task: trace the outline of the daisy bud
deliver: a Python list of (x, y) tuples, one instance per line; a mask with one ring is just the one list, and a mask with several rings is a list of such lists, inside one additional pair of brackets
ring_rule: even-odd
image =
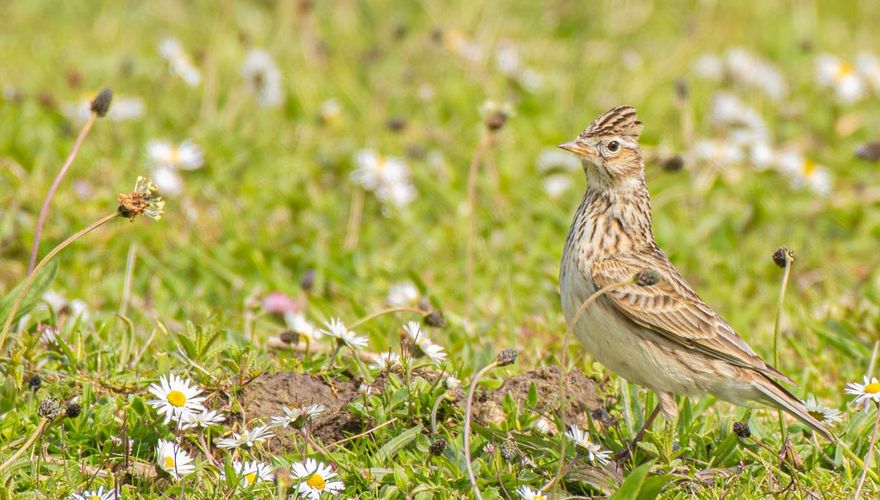
[(90, 110), (98, 116), (103, 117), (106, 115), (110, 107), (113, 94), (112, 90), (108, 88), (104, 88), (90, 103)]
[(69, 418), (75, 418), (79, 416), (82, 410), (81, 404), (76, 403), (72, 403), (67, 405), (66, 412), (66, 416)]
[(432, 442), (429, 448), (430, 453), (435, 456), (439, 456), (443, 454), (447, 446), (446, 440), (441, 438), (436, 440)]
[(44, 418), (51, 420), (58, 416), (62, 411), (59, 404), (57, 400), (52, 398), (47, 398), (40, 403), (37, 413), (39, 417)]
[(772, 257), (775, 264), (779, 267), (784, 269), (789, 261), (794, 263), (795, 259), (795, 256), (793, 251), (785, 247), (781, 247), (775, 251)]
[(511, 439), (506, 439), (501, 446), (501, 453), (503, 458), (507, 461), (512, 461), (516, 457), (517, 453), (517, 448), (515, 442)]
[(446, 321), (441, 311), (434, 310), (424, 317), (424, 323), (432, 327), (438, 328), (442, 328), (446, 326)]
[(35, 392), (41, 387), (42, 381), (40, 376), (36, 374), (29, 378), (27, 382), (28, 386), (32, 392)]
[(735, 434), (739, 437), (743, 439), (749, 438), (751, 436), (751, 432), (750, 428), (747, 423), (743, 422), (735, 422), (733, 425), (733, 430)]
[(299, 339), (299, 335), (297, 332), (290, 330), (286, 330), (280, 334), (279, 338), (286, 344), (294, 344), (298, 343)]
[(663, 279), (660, 273), (654, 270), (643, 270), (636, 274), (635, 278), (635, 282), (638, 286), (645, 287), (656, 285), (658, 283)]
[(855, 155), (862, 160), (875, 162), (880, 160), (880, 141), (873, 141), (871, 142), (863, 143), (856, 148)]
[(510, 349), (505, 349), (500, 352), (497, 357), (496, 360), (498, 366), (504, 366), (509, 365), (514, 363), (519, 352), (515, 349), (508, 348)]

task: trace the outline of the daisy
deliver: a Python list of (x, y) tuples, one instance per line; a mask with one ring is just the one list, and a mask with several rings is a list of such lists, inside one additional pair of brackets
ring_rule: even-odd
[(187, 414), (184, 418), (179, 421), (178, 425), (180, 429), (188, 429), (200, 427), (204, 428), (209, 426), (222, 424), (226, 419), (225, 415), (219, 412), (206, 409), (198, 413), (194, 412)]
[(855, 62), (856, 69), (863, 78), (870, 83), (874, 90), (876, 91), (880, 90), (880, 58), (868, 52), (861, 52), (856, 55)]
[[(270, 482), (274, 481), (273, 467), (262, 462), (255, 461), (245, 462), (233, 461), (232, 466), (237, 476), (241, 478), (241, 486), (248, 487), (256, 483), (263, 482)], [(225, 472), (221, 472), (221, 478), (225, 480)]]
[(842, 421), (842, 415), (840, 410), (830, 408), (819, 402), (811, 393), (804, 403), (808, 413), (816, 419), (828, 424), (831, 424)]
[(292, 408), (286, 407), (282, 408), (284, 415), (271, 417), (270, 424), (273, 427), (284, 428), (288, 426), (292, 426), (296, 428), (301, 428), (307, 422), (319, 416), (327, 410), (326, 406), (319, 404), (312, 404), (307, 406), (299, 408)]
[(192, 413), (198, 411), (206, 411), (202, 403), (206, 398), (200, 395), (203, 389), (191, 384), (190, 380), (185, 380), (171, 373), (167, 378), (162, 376), (159, 384), (152, 384), (147, 390), (157, 398), (147, 402), (157, 409), (159, 414), (165, 416), (164, 423), (167, 424), (172, 419), (183, 421)]
[(876, 404), (880, 404), (880, 382), (877, 378), (864, 376), (862, 384), (854, 382), (848, 383), (844, 393), (857, 396), (853, 403), (857, 405), (863, 402), (866, 412), (872, 402)]
[(257, 98), (258, 104), (263, 107), (273, 107), (282, 103), (284, 97), (280, 71), (269, 53), (259, 49), (254, 49), (249, 52), (240, 70), (250, 89)]
[(246, 447), (251, 448), (256, 444), (267, 440), (274, 436), (273, 432), (270, 430), (270, 426), (259, 426), (250, 431), (245, 430), (242, 434), (234, 433), (231, 438), (225, 438), (218, 440), (217, 446), (220, 448), (229, 449), (241, 447)]
[(865, 96), (866, 91), (865, 84), (852, 63), (829, 54), (822, 54), (816, 58), (816, 70), (817, 80), (820, 86), (833, 89), (838, 99), (844, 103), (853, 103)]
[(523, 485), (518, 488), (516, 492), (522, 500), (546, 500), (549, 498), (547, 496), (541, 493), (541, 490), (532, 490), (529, 486)]
[(565, 435), (571, 439), (574, 443), (585, 451), (589, 460), (603, 465), (609, 463), (610, 451), (602, 450), (600, 446), (591, 442), (590, 437), (588, 433), (575, 426), (571, 426)]
[(442, 347), (430, 341), (427, 335), (422, 329), (420, 324), (414, 321), (409, 321), (404, 327), (404, 331), (406, 335), (419, 350), (436, 364), (442, 364), (446, 359), (447, 355)]
[(333, 496), (338, 495), (344, 488), (344, 483), (339, 480), (330, 480), (338, 476), (330, 467), (313, 459), (309, 458), (302, 462), (297, 462), (292, 464), (291, 471), (294, 478), (299, 480), (298, 492), (303, 495), (314, 500), (318, 500), (323, 493), (328, 493)]
[(198, 85), (201, 80), (201, 76), (200, 72), (192, 63), (190, 58), (177, 38), (168, 38), (161, 41), (159, 45), (159, 51), (161, 55), (168, 63), (173, 73), (181, 77), (187, 85), (193, 87)]
[[(118, 122), (138, 119), (143, 116), (145, 107), (143, 99), (135, 97), (129, 97), (114, 95), (111, 106), (105, 117)], [(92, 115), (91, 104), (98, 92), (93, 92), (82, 95), (79, 100), (67, 103), (63, 105), (63, 112), (68, 119), (77, 123), (83, 123)]]
[(382, 156), (371, 150), (361, 150), (355, 156), (356, 169), (351, 175), (351, 179), (368, 191), (374, 192), (381, 202), (389, 202), (399, 207), (409, 204), (416, 196), (415, 188), (411, 185), (409, 168), (405, 162), (399, 158)]
[(713, 122), (716, 126), (726, 129), (737, 144), (743, 144), (768, 135), (766, 123), (757, 111), (746, 104), (734, 94), (722, 92), (717, 94), (713, 97), (710, 115)]
[(307, 320), (304, 314), (300, 312), (288, 312), (284, 314), (284, 318), (287, 328), (312, 342), (317, 340), (322, 336), (322, 332), (315, 327), (314, 324)]
[(319, 114), (321, 120), (324, 124), (333, 125), (337, 123), (341, 120), (343, 109), (338, 100), (332, 98), (323, 101), (320, 107)]
[(556, 432), (556, 428), (555, 424), (545, 417), (542, 416), (535, 421), (534, 426), (535, 430), (541, 434), (546, 434), (544, 435), (553, 434)]
[(334, 338), (339, 342), (355, 350), (361, 350), (367, 346), (369, 340), (365, 337), (359, 336), (354, 332), (348, 330), (339, 318), (334, 318), (325, 323), (326, 328), (322, 332), (322, 333)]
[(147, 154), (149, 162), (156, 167), (170, 167), (175, 169), (188, 170), (193, 170), (201, 168), (204, 164), (204, 156), (201, 148), (191, 141), (185, 140), (178, 144), (165, 140), (151, 140), (147, 146)]
[(401, 366), (401, 359), (399, 354), (392, 352), (380, 352), (371, 367), (376, 370), (385, 370)]
[(788, 88), (787, 82), (782, 72), (769, 62), (753, 53), (742, 48), (731, 48), (726, 55), (726, 64), (729, 74), (737, 81), (744, 85), (760, 89), (774, 101), (781, 101), (787, 96)]
[(693, 64), (692, 69), (696, 75), (702, 78), (713, 81), (720, 81), (724, 75), (724, 62), (716, 55), (707, 53), (699, 56)]
[(445, 381), (445, 385), (448, 390), (455, 390), (461, 388), (461, 384), (460, 380), (455, 377), (450, 375), (446, 377)]
[(111, 489), (104, 492), (104, 487), (100, 486), (97, 490), (87, 490), (80, 493), (74, 493), (70, 496), (70, 500), (112, 500), (117, 498), (114, 490)]
[(812, 160), (799, 154), (793, 152), (790, 152), (780, 155), (778, 161), (781, 172), (788, 177), (791, 184), (794, 188), (807, 187), (819, 195), (827, 195), (831, 193), (832, 189), (832, 178), (829, 170), (824, 167), (817, 164)]
[(420, 292), (412, 282), (406, 281), (393, 284), (389, 289), (386, 301), (390, 307), (410, 307), (415, 306), (418, 304), (420, 297)]
[(157, 462), (160, 468), (161, 468), (171, 475), (177, 480), (194, 472), (195, 468), (192, 457), (175, 443), (170, 441), (163, 440), (159, 440), (157, 447)]
[(169, 166), (163, 166), (155, 167), (151, 172), (151, 176), (158, 188), (164, 193), (173, 196), (179, 195), (183, 190), (183, 180), (177, 170)]
[(542, 185), (546, 193), (552, 198), (557, 198), (570, 189), (572, 182), (568, 176), (561, 174), (555, 174), (544, 178), (542, 181)]
[(702, 139), (698, 140), (694, 148), (694, 154), (698, 159), (709, 162), (719, 167), (734, 165), (742, 162), (744, 158), (743, 150), (729, 141), (717, 139)]

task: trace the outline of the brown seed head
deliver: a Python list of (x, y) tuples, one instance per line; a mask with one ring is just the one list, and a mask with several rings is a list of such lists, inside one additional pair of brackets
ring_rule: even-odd
[(739, 437), (743, 439), (747, 439), (751, 436), (751, 432), (750, 428), (747, 423), (743, 422), (735, 422), (733, 425), (733, 432)]
[(790, 249), (785, 247), (779, 247), (774, 253), (772, 257), (775, 264), (779, 267), (784, 269), (787, 266), (788, 262), (795, 262), (795, 256), (794, 251)]
[(496, 361), (498, 366), (504, 366), (509, 365), (514, 363), (517, 357), (518, 353), (516, 349), (509, 348), (501, 351), (497, 356)]
[(63, 412), (60, 405), (56, 399), (52, 398), (47, 398), (40, 403), (37, 413), (39, 417), (44, 418), (51, 420), (55, 418)]
[(98, 116), (103, 118), (109, 110), (111, 104), (113, 93), (111, 89), (105, 88), (91, 101), (90, 110)]

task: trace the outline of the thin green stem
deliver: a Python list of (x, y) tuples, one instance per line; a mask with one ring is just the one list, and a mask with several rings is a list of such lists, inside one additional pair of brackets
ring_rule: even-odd
[(479, 380), (486, 372), (499, 365), (497, 360), (484, 367), (475, 374), (471, 382), (467, 397), (465, 410), (464, 433), (464, 446), (466, 467), (471, 484), (474, 491), (475, 499), (482, 500), (482, 496), (478, 487), (472, 464), (471, 451), (470, 431), (473, 405), (473, 398)]
[[(784, 254), (785, 260), (785, 266), (780, 288), (777, 304), (777, 311), (774, 325), (773, 350), (774, 367), (778, 367), (779, 361), (779, 354), (778, 349), (781, 323), (783, 315), (784, 301), (793, 261), (789, 252), (785, 250)], [(782, 442), (784, 443), (786, 437), (783, 412), (781, 409), (777, 411), (778, 420)]]
[(12, 307), (5, 321), (0, 337), (0, 353), (4, 352), (6, 340), (12, 324), (17, 313), (26, 295), (40, 271), (61, 251), (75, 241), (85, 235), (119, 216), (117, 212), (109, 214), (69, 237), (50, 251), (36, 266), (33, 271), (29, 274)]
[(862, 471), (858, 485), (854, 494), (854, 499), (857, 500), (860, 496), (868, 471), (871, 466), (871, 460), (873, 456), (878, 431), (878, 427), (880, 427), (880, 403), (877, 403), (877, 414), (870, 439), (868, 448), (862, 469)]

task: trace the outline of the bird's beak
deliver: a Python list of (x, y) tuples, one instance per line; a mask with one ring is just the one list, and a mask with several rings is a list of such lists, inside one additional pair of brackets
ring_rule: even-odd
[(580, 142), (575, 140), (558, 145), (558, 147), (562, 149), (584, 157), (594, 156), (593, 152), (584, 144)]

